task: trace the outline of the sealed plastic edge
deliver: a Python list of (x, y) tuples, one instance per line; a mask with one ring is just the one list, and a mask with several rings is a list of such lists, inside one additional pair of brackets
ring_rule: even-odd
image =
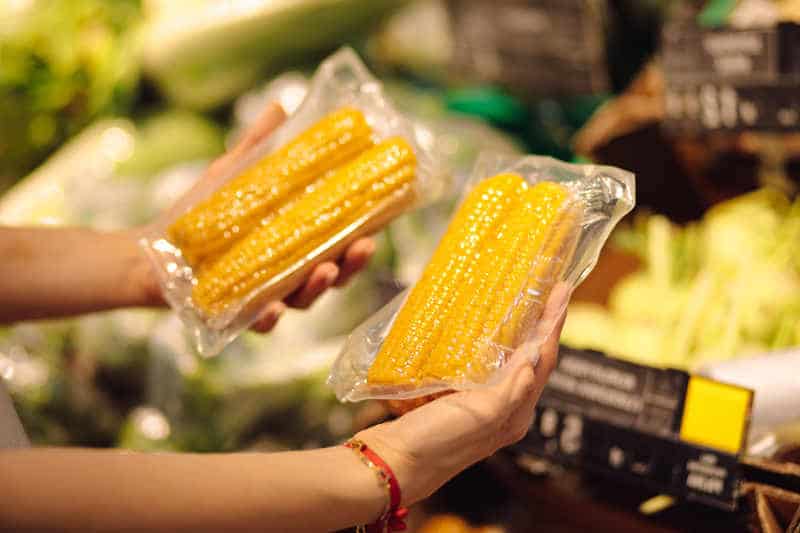
[[(560, 283), (566, 283), (570, 294), (594, 268), (601, 250), (614, 227), (635, 206), (635, 176), (630, 172), (610, 166), (569, 164), (546, 156), (517, 157), (506, 155), (483, 153), (479, 158), (472, 177), (462, 195), (460, 205), (471, 189), (482, 179), (502, 173), (518, 173), (531, 185), (543, 180), (558, 182), (570, 189), (582, 210), (580, 228), (569, 265), (564, 272)], [(407, 388), (395, 386), (374, 386), (367, 383), (366, 374), (407, 295), (407, 290), (378, 311), (351, 334), (333, 367), (328, 382), (340, 401), (358, 401), (366, 399), (411, 399), (451, 390), (466, 390), (483, 387), (503, 378), (507, 367), (502, 365), (483, 383), (433, 381)], [(544, 323), (540, 321), (535, 324), (523, 343), (529, 359), (537, 361), (540, 348), (552, 332), (556, 322)], [(496, 357), (504, 361), (513, 349), (490, 342), (488, 348), (496, 353)]]
[[(401, 136), (409, 142), (416, 156), (416, 174), (414, 182), (415, 200), (381, 220), (383, 225), (403, 213), (438, 199), (447, 187), (449, 173), (423, 146), (412, 123), (396, 111), (385, 95), (381, 83), (373, 77), (353, 49), (345, 47), (322, 62), (311, 80), (308, 93), (298, 110), (267, 139), (255, 147), (228, 170), (217, 178), (203, 191), (188, 199), (186, 208), (160, 220), (140, 242), (153, 262), (166, 300), (178, 313), (195, 340), (198, 351), (205, 356), (214, 355), (256, 320), (260, 308), (258, 304), (285, 297), (288, 293), (269, 294), (269, 286), (275, 282), (271, 279), (249, 292), (238, 305), (232, 307), (221, 317), (210, 318), (194, 306), (191, 297), (192, 271), (179, 251), (166, 237), (166, 229), (176, 219), (231, 179), (301, 133), (328, 113), (347, 105), (362, 110), (378, 141), (393, 136)], [(322, 258), (332, 248), (341, 249), (341, 245), (357, 236), (353, 232), (366, 226), (372, 232), (381, 228), (362, 219), (348, 226), (348, 231), (341, 231), (290, 268), (281, 278), (287, 277)]]

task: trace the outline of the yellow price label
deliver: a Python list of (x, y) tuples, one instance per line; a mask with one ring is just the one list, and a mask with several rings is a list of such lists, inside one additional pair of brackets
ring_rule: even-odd
[(680, 438), (685, 441), (737, 455), (742, 448), (748, 424), (753, 392), (747, 389), (718, 382), (697, 376), (691, 376), (688, 384), (680, 432)]

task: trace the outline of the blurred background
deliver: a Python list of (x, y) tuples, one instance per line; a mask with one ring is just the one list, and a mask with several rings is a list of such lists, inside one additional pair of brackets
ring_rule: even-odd
[[(343, 44), (353, 46), (381, 79), (398, 108), (410, 116), (462, 184), (480, 151), (546, 154), (568, 161), (619, 166), (637, 173), (637, 209), (615, 232), (594, 273), (576, 293), (562, 341), (567, 346), (657, 368), (667, 367), (714, 377), (756, 390), (746, 450), (780, 434), (791, 450), (800, 437), (800, 200), (800, 0), (179, 0), (0, 0), (0, 225), (79, 225), (102, 229), (125, 228), (145, 222), (174, 201), (255, 119), (267, 101), (278, 100), (290, 114), (304, 98), (308, 77), (320, 60)], [(369, 269), (346, 288), (327, 293), (309, 312), (289, 312), (270, 335), (244, 334), (217, 358), (204, 359), (193, 351), (176, 317), (166, 311), (136, 310), (107, 313), (66, 321), (24, 323), (0, 329), (0, 372), (34, 444), (186, 451), (281, 450), (331, 445), (386, 416), (379, 404), (339, 404), (325, 384), (328, 368), (349, 331), (415, 279), (431, 253), (458, 198), (456, 191), (438, 204), (399, 219), (378, 236), (379, 250)], [(421, 526), (423, 531), (529, 531), (521, 506), (530, 508), (528, 483), (551, 483), (566, 509), (591, 509), (601, 522), (585, 523), (572, 511), (546, 517), (544, 507), (535, 507), (544, 530), (679, 531), (701, 517), (713, 516), (724, 530), (788, 531), (800, 517), (800, 496), (757, 506), (757, 498), (722, 517), (693, 507), (689, 513), (646, 518), (629, 500), (606, 502), (580, 472), (548, 468), (545, 481), (526, 478), (524, 490), (507, 482), (526, 468), (469, 471), (425, 507), (429, 513), (458, 513)], [(765, 529), (765, 505), (779, 529)]]

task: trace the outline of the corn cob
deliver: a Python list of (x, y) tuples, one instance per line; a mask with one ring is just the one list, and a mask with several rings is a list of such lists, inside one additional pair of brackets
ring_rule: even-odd
[(343, 108), (328, 115), (280, 149), (250, 167), (181, 217), (168, 230), (168, 235), (173, 243), (178, 246), (192, 266), (196, 266), (201, 260), (231, 246), (237, 240), (248, 233), (265, 216), (323, 174), (355, 157), (370, 146), (372, 132), (363, 114), (357, 109)]
[(492, 309), (506, 303), (505, 285), (512, 286), (507, 277), (511, 272), (517, 249), (526, 235), (535, 206), (531, 189), (527, 189), (522, 196), (522, 200), (508, 216), (500, 222), (482, 253), (474, 259), (471, 279), (460, 285), (452, 307), (459, 318), (446, 323), (441, 339), (429, 356), (422, 370), (422, 375), (429, 375), (438, 379), (450, 379), (462, 377), (461, 372), (473, 369), (477, 347), (483, 337), (478, 335), (479, 330), (486, 325)]
[(203, 270), (192, 293), (194, 302), (209, 315), (219, 315), (232, 301), (239, 301), (258, 286), (279, 281), (316, 250), (326, 247), (382, 211), (413, 198), (416, 161), (412, 148), (402, 138), (391, 138), (366, 151), (352, 161), (321, 178), (311, 187), (266, 224), (256, 228)]
[[(491, 353), (489, 343), (516, 340), (520, 326), (532, 316), (531, 306), (515, 301), (522, 291), (539, 292), (536, 301), (544, 301), (566, 262), (559, 254), (572, 249), (566, 242), (575, 234), (577, 219), (569, 191), (561, 185), (549, 182), (543, 182), (518, 192), (518, 197), (500, 219), (494, 222), (486, 234), (479, 238), (480, 246), (473, 248), (468, 256), (463, 259), (463, 275), (458, 279), (451, 276), (439, 288), (419, 282), (408, 298), (368, 374), (368, 382), (375, 384), (408, 385), (428, 379), (455, 381), (463, 380), (478, 381), (485, 377), (498, 362), (496, 353)], [(467, 206), (466, 202), (449, 228), (435, 256), (445, 247), (450, 237), (458, 234), (459, 215)], [(420, 353), (413, 353), (414, 364), (409, 366), (407, 350), (415, 346), (421, 336), (436, 341), (420, 343)], [(433, 278), (442, 271), (441, 266), (431, 261), (424, 274)], [(400, 321), (403, 315), (415, 317), (410, 321)], [(447, 294), (447, 302), (442, 304), (441, 294)], [(463, 228), (457, 238), (465, 238)], [(412, 300), (415, 291), (420, 293)], [(432, 312), (434, 317), (424, 316)]]
[(488, 239), (495, 224), (509, 213), (517, 199), (527, 186), (521, 176), (505, 174), (484, 180), (472, 190), (455, 216), (420, 280), (411, 291), (380, 351), (368, 373), (368, 382), (373, 383), (414, 383), (430, 351), (438, 341), (442, 326), (448, 319), (448, 312), (457, 287), (467, 275), (471, 260)]
[(539, 318), (554, 286), (563, 278), (575, 249), (580, 226), (580, 204), (575, 201), (570, 201), (566, 189), (554, 183), (543, 182), (536, 186), (550, 189), (542, 192), (551, 199), (543, 207), (536, 236), (529, 239), (518, 253), (514, 265), (514, 270), (509, 277), (515, 284), (524, 279), (522, 286), (517, 285), (515, 293), (522, 295), (510, 309), (499, 309), (495, 312), (505, 313), (501, 328), (495, 335), (497, 344), (508, 347), (516, 347), (526, 340), (523, 336), (531, 331), (535, 323)]

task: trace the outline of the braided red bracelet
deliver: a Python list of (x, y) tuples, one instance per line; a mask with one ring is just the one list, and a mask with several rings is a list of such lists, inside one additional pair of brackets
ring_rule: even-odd
[(375, 471), (381, 484), (385, 486), (388, 494), (388, 504), (379, 518), (373, 523), (361, 528), (357, 528), (357, 531), (367, 533), (390, 533), (394, 531), (404, 531), (407, 527), (404, 520), (408, 513), (407, 508), (400, 507), (401, 499), (401, 491), (396, 477), (390, 467), (372, 450), (363, 442), (357, 439), (350, 439), (344, 445), (354, 451), (366, 466)]

